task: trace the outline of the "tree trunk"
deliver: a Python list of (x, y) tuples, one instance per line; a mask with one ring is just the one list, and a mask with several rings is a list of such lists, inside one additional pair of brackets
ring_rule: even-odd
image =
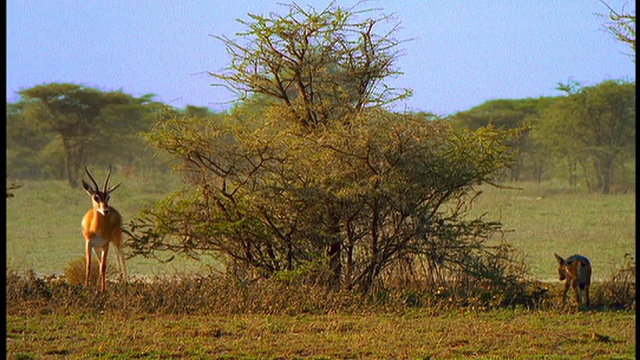
[(340, 219), (334, 212), (330, 210), (330, 214), (331, 222), (330, 226), (331, 238), (332, 240), (327, 249), (327, 256), (329, 261), (330, 271), (329, 288), (334, 291), (339, 291), (341, 287), (342, 269), (341, 257), (342, 239), (340, 232)]
[(69, 138), (62, 133), (60, 135), (62, 139), (63, 144), (63, 148), (66, 170), (66, 176), (69, 184), (71, 188), (80, 188), (79, 183), (77, 179), (77, 173), (75, 169), (75, 158), (73, 154), (73, 146)]
[(614, 164), (615, 166), (614, 156), (606, 156), (600, 161), (601, 165), (599, 172), (601, 173), (600, 177), (602, 180), (602, 193), (607, 194), (611, 193), (611, 188), (614, 171)]
[(341, 246), (340, 242), (335, 242), (330, 244), (327, 251), (327, 255), (329, 260), (330, 269), (331, 273), (329, 281), (329, 288), (333, 291), (339, 291), (341, 287), (341, 283), (340, 283), (342, 267), (341, 262)]

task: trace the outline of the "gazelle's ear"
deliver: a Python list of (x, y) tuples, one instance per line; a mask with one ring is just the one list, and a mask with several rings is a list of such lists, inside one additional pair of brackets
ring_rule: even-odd
[(554, 255), (557, 260), (559, 264), (563, 264), (565, 261), (564, 259), (557, 254), (554, 253)]
[(107, 190), (107, 193), (110, 193), (116, 190), (121, 184), (121, 183), (116, 184), (118, 185), (113, 186)]
[(82, 180), (82, 186), (88, 194), (92, 195), (95, 194), (95, 190), (93, 190), (89, 184), (86, 181)]

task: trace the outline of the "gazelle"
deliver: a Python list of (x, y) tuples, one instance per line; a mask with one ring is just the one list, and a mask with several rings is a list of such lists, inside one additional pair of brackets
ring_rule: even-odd
[(111, 166), (107, 176), (102, 191), (93, 177), (86, 166), (85, 167), (85, 171), (94, 185), (93, 187), (82, 179), (82, 186), (91, 197), (93, 206), (85, 215), (82, 220), (82, 232), (86, 241), (85, 251), (86, 259), (85, 286), (88, 286), (93, 251), (99, 259), (99, 273), (100, 289), (105, 292), (106, 286), (106, 274), (107, 258), (110, 244), (113, 243), (116, 248), (119, 268), (123, 271), (125, 280), (128, 278), (124, 254), (122, 248), (122, 217), (118, 211), (109, 205), (110, 194), (118, 188), (121, 184), (109, 187), (109, 181), (111, 173)]
[(557, 254), (554, 254), (558, 263), (559, 280), (566, 280), (565, 286), (563, 292), (563, 305), (567, 300), (567, 293), (572, 286), (575, 292), (576, 301), (579, 307), (583, 304), (581, 300), (583, 294), (586, 305), (590, 306), (589, 295), (589, 288), (591, 280), (592, 267), (589, 259), (581, 255), (576, 254), (571, 256), (565, 260)]

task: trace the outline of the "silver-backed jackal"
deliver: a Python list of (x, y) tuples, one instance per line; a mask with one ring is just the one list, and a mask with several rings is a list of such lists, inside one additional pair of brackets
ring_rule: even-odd
[(579, 307), (582, 305), (582, 296), (587, 307), (590, 305), (589, 296), (589, 288), (591, 280), (592, 267), (589, 259), (584, 256), (576, 254), (571, 256), (565, 260), (557, 254), (554, 254), (558, 263), (558, 272), (560, 281), (566, 280), (566, 281), (563, 293), (563, 304), (566, 303), (568, 291), (571, 287), (575, 290), (576, 301)]

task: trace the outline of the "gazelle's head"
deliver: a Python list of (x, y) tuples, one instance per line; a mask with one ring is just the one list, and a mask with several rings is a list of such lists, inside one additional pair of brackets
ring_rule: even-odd
[(97, 183), (94, 178), (89, 171), (87, 167), (85, 167), (85, 171), (93, 183), (93, 187), (89, 184), (83, 179), (82, 184), (83, 187), (89, 195), (91, 195), (93, 206), (94, 209), (104, 216), (110, 213), (109, 199), (110, 201), (110, 193), (117, 189), (121, 185), (120, 183), (116, 185), (109, 188), (109, 181), (111, 173), (112, 167), (109, 168), (109, 172), (107, 176), (102, 190), (98, 187)]

